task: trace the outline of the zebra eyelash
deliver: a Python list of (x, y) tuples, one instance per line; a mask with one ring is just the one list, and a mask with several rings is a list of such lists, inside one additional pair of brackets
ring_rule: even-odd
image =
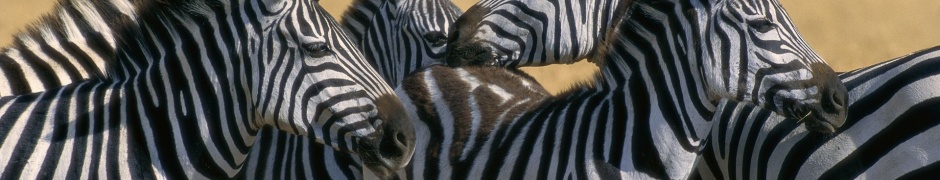
[(317, 58), (332, 54), (333, 52), (331, 48), (324, 42), (311, 42), (307, 43), (303, 43), (302, 47), (310, 56), (317, 57)]
[(755, 30), (761, 33), (766, 33), (773, 29), (777, 27), (771, 20), (765, 17), (760, 17), (762, 18), (751, 19), (753, 20), (747, 20), (747, 24), (750, 28)]

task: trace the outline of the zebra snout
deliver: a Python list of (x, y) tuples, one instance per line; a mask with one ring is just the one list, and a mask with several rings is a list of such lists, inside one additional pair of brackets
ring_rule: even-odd
[(468, 66), (495, 65), (496, 61), (495, 56), (492, 49), (480, 43), (467, 43), (465, 44), (455, 44), (451, 46), (454, 48), (449, 48), (447, 52), (445, 61), (446, 65), (453, 67)]
[(835, 131), (845, 123), (846, 118), (848, 94), (845, 86), (833, 71), (828, 66), (822, 67), (814, 65), (814, 76), (821, 79), (816, 85), (820, 89), (818, 102), (807, 107), (812, 119), (806, 123), (808, 129), (820, 132), (830, 133)]
[(370, 169), (376, 175), (382, 177), (389, 177), (409, 163), (415, 149), (416, 142), (416, 138), (414, 127), (399, 99), (395, 96), (389, 95), (383, 95), (376, 100), (378, 112), (378, 117), (381, 122), (375, 125), (378, 133), (360, 140), (360, 156), (364, 165)]
[(415, 141), (414, 132), (405, 132), (397, 129), (389, 128), (385, 128), (385, 133), (379, 145), (379, 150), (381, 157), (385, 161), (385, 165), (391, 167), (401, 167), (407, 164), (410, 160), (411, 153), (413, 153)]

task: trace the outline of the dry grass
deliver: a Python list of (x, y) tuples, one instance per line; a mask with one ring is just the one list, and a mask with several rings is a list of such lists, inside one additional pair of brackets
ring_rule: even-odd
[[(810, 45), (838, 71), (845, 71), (883, 61), (929, 47), (940, 45), (940, 8), (934, 0), (882, 1), (874, 0), (832, 1), (804, 0), (781, 0), (784, 5)], [(41, 15), (50, 11), (55, 0), (0, 0), (0, 40), (0, 47), (11, 42), (12, 36), (8, 35), (23, 29), (29, 22), (33, 22)], [(583, 61), (569, 65), (557, 65), (523, 69), (536, 77), (549, 91), (557, 92), (570, 86), (574, 82), (591, 80), (598, 67)], [(323, 6), (335, 16), (340, 15), (352, 0), (321, 1)], [(456, 0), (457, 5), (465, 9), (476, 2), (473, 0)]]

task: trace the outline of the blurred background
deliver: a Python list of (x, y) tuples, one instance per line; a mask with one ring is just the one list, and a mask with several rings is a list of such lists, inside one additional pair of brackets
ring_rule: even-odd
[[(865, 0), (780, 0), (806, 40), (836, 71), (846, 71), (884, 61), (930, 47), (940, 45), (940, 3), (935, 0), (909, 0), (899, 1)], [(42, 15), (51, 11), (56, 0), (0, 0), (0, 47), (5, 47), (11, 42), (14, 34), (24, 29), (29, 23), (37, 20)], [(569, 88), (573, 82), (586, 82), (592, 79), (597, 67), (590, 63), (583, 61), (578, 63), (567, 65), (556, 65), (523, 69), (538, 79), (546, 89), (554, 93)], [(342, 14), (353, 0), (324, 0), (320, 3), (336, 18)], [(456, 4), (465, 10), (477, 0), (454, 0)]]

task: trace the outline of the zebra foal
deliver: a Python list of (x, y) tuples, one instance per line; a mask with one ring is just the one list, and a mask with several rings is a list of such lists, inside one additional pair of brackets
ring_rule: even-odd
[(239, 172), (260, 128), (270, 126), (282, 131), (305, 136), (316, 142), (326, 144), (344, 153), (358, 153), (364, 165), (381, 175), (390, 173), (407, 163), (413, 149), (414, 132), (409, 120), (402, 113), (401, 103), (391, 90), (366, 63), (341, 28), (315, 1), (222, 1), (204, 0), (200, 1), (144, 1), (134, 20), (121, 23), (137, 23), (115, 32), (117, 50), (113, 60), (104, 62), (106, 76), (96, 77), (39, 93), (0, 98), (0, 131), (3, 141), (0, 154), (11, 155), (0, 158), (1, 177), (88, 177), (134, 177), (138, 178), (171, 177), (207, 178), (212, 177), (233, 177)]

